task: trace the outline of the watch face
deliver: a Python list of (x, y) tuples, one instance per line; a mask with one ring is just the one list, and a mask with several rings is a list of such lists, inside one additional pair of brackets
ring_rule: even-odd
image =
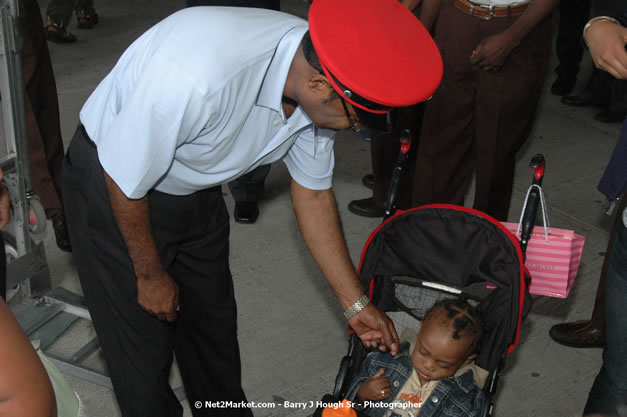
[(623, 210), (622, 214), (622, 218), (623, 224), (627, 229), (627, 207)]

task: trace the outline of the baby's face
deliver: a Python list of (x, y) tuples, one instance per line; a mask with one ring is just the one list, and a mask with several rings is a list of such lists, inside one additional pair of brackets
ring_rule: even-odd
[(475, 355), (469, 356), (470, 344), (470, 338), (466, 337), (462, 337), (459, 339), (453, 339), (451, 330), (445, 327), (437, 317), (432, 316), (423, 321), (421, 329), (417, 337), (416, 345), (412, 353), (412, 362), (422, 384), (431, 381), (435, 381), (450, 376), (454, 375), (461, 366), (471, 361)]

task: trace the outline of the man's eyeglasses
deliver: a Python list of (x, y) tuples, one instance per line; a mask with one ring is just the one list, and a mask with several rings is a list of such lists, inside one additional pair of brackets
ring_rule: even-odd
[(358, 127), (353, 118), (350, 114), (347, 106), (345, 100), (341, 99), (342, 105), (345, 112), (347, 118), (350, 124), (350, 127), (353, 132), (357, 133), (362, 129)]

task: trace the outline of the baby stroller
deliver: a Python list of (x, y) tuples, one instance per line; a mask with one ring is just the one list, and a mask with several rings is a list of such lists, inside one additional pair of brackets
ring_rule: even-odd
[[(480, 303), (484, 318), (485, 334), (475, 364), (488, 371), (488, 378), (484, 386), (486, 405), (480, 416), (492, 415), (493, 401), (499, 375), (504, 366), (506, 356), (511, 353), (519, 340), (521, 323), (530, 310), (531, 300), (528, 290), (529, 277), (524, 264), (524, 252), (536, 215), (539, 197), (534, 186), (526, 203), (521, 242), (497, 221), (484, 213), (472, 209), (449, 205), (430, 205), (399, 212), (386, 219), (370, 236), (363, 250), (358, 271), (360, 281), (371, 301), (392, 319), (399, 335), (406, 329), (417, 329), (418, 322), (435, 302), (447, 297), (458, 297), (462, 292), (469, 297), (470, 303)], [(350, 383), (359, 372), (362, 361), (367, 353), (361, 341), (355, 334), (350, 334), (348, 354), (342, 359), (332, 395), (326, 395), (321, 402), (326, 404), (344, 399)], [(534, 184), (541, 185), (544, 169), (544, 158), (537, 154), (531, 162), (534, 172)], [(495, 288), (487, 289), (485, 284), (492, 284)], [(320, 408), (313, 416), (322, 414)]]

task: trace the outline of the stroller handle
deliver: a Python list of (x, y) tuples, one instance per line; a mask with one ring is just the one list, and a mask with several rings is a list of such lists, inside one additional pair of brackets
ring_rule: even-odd
[[(540, 200), (540, 194), (537, 188), (533, 187), (530, 191), (526, 206), (523, 207), (524, 215), (522, 221), (521, 241), (520, 244), (523, 255), (525, 257), (526, 248), (534, 226)], [(536, 154), (531, 160), (529, 165), (534, 171), (532, 184), (535, 185), (541, 186), (544, 177), (545, 167), (545, 157), (541, 154)]]
[(387, 200), (385, 206), (385, 211), (384, 220), (392, 216), (396, 211), (396, 199), (398, 194), (403, 170), (409, 157), (408, 153), (411, 147), (412, 139), (410, 129), (405, 129), (400, 134), (399, 140), (401, 145), (400, 150), (390, 183), (388, 190)]

